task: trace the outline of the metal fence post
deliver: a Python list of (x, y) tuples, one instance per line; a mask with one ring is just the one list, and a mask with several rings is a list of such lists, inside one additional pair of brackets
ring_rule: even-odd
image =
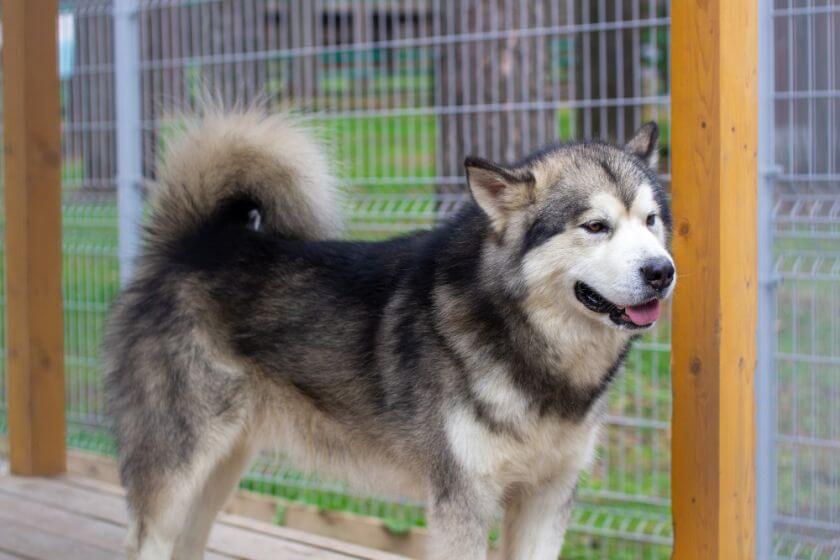
[(123, 284), (131, 275), (134, 259), (138, 251), (140, 239), (140, 225), (143, 209), (142, 182), (142, 150), (139, 58), (140, 54), (138, 7), (137, 0), (114, 0), (114, 42), (117, 148), (117, 190), (120, 278)]
[(776, 458), (775, 454), (777, 397), (775, 369), (776, 341), (776, 291), (777, 281), (773, 254), (774, 240), (774, 184), (778, 171), (775, 161), (774, 148), (775, 119), (774, 114), (775, 63), (773, 9), (770, 1), (760, 1), (759, 6), (759, 169), (758, 192), (758, 259), (759, 273), (757, 347), (757, 366), (755, 386), (756, 416), (756, 559), (773, 558), (773, 522), (776, 506)]

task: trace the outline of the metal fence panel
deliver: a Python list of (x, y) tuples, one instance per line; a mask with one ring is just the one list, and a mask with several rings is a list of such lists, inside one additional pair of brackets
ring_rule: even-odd
[(65, 351), (68, 438), (71, 445), (98, 451), (108, 451), (112, 448), (103, 422), (99, 351), (107, 310), (119, 287), (119, 262), (117, 258), (118, 227), (115, 190), (117, 170), (114, 77), (114, 32), (111, 1), (106, 0), (62, 2), (59, 17), (59, 50), (62, 105), (63, 268)]
[[(508, 161), (561, 137), (626, 137), (644, 120), (659, 120), (668, 142), (668, 13), (666, 3), (649, 1), (603, 2), (426, 1), (304, 2), (254, 0), (242, 2), (140, 2), (140, 29), (144, 172), (152, 177), (154, 158), (173, 123), (172, 112), (193, 109), (205, 85), (228, 104), (262, 95), (273, 108), (300, 111), (320, 128), (334, 151), (350, 196), (347, 210), (353, 236), (370, 239), (430, 226), (450, 213), (465, 199), (461, 163), (468, 153)], [(668, 333), (667, 326), (640, 345), (613, 392), (613, 408), (598, 464), (588, 476), (573, 523), (579, 538), (569, 539), (575, 554), (613, 557), (668, 556), (671, 539), (670, 519)], [(423, 524), (420, 505), (357, 494), (340, 484), (309, 478), (267, 457), (256, 465), (244, 484), (287, 497), (383, 517), (394, 527)]]
[[(662, 0), (587, 1), (441, 0), (240, 0), (117, 0), (117, 11), (136, 8), (140, 114), (138, 123), (115, 122), (125, 104), (115, 88), (115, 55), (125, 36), (115, 36), (114, 5), (110, 0), (78, 0), (62, 3), (61, 37), (64, 161), (65, 305), (69, 441), (72, 446), (108, 453), (114, 450), (102, 416), (98, 351), (106, 310), (119, 285), (120, 252), (116, 186), (130, 184), (133, 178), (115, 144), (118, 133), (128, 138), (136, 128), (142, 152), (137, 167), (148, 180), (154, 177), (154, 160), (181, 113), (195, 108), (205, 88), (229, 104), (261, 98), (273, 109), (299, 111), (320, 129), (337, 159), (348, 194), (347, 212), (352, 237), (371, 239), (435, 225), (465, 200), (462, 161), (469, 154), (510, 161), (556, 139), (597, 137), (624, 140), (645, 120), (657, 120), (663, 129), (663, 180), (669, 181), (668, 4)], [(572, 557), (668, 558), (671, 545), (669, 444), (670, 432), (669, 331), (667, 323), (639, 344), (611, 393), (611, 411), (598, 462), (584, 480), (567, 552)], [(422, 505), (397, 498), (359, 494), (336, 482), (305, 476), (268, 455), (257, 462), (242, 485), (291, 499), (383, 518), (394, 531), (423, 524)]]
[(776, 558), (840, 558), (840, 363), (840, 170), (840, 4), (828, 1), (773, 0), (771, 31), (775, 41), (775, 61), (772, 91), (774, 120), (772, 146), (774, 158), (772, 206), (773, 282), (775, 286), (775, 336), (762, 351), (775, 352), (771, 380), (776, 397), (772, 416), (774, 424), (767, 427), (774, 437), (773, 461), (775, 489), (772, 499), (772, 555)]

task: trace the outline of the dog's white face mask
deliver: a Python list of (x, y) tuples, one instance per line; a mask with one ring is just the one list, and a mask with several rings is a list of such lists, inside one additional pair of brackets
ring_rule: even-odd
[(576, 306), (579, 311), (605, 324), (625, 329), (642, 329), (651, 327), (661, 315), (661, 301), (671, 296), (676, 278), (674, 262), (667, 249), (667, 234), (660, 210), (650, 185), (640, 185), (629, 207), (610, 192), (596, 192), (589, 198), (588, 207), (568, 229), (540, 247), (527, 262), (526, 269), (536, 273), (531, 276), (534, 281), (540, 276), (536, 269), (553, 270), (552, 276), (558, 281), (557, 289), (566, 296), (573, 294)]
[(641, 128), (623, 149), (600, 144), (584, 144), (560, 147), (518, 167), (506, 167), (478, 159), (467, 162), (469, 183), (475, 199), (488, 216), (500, 239), (500, 247), (518, 247), (521, 262), (519, 267), (528, 295), (537, 295), (543, 306), (574, 311), (590, 319), (620, 329), (635, 330), (649, 328), (660, 318), (663, 300), (671, 296), (676, 278), (674, 262), (669, 252), (670, 213), (654, 174), (656, 163), (657, 129), (652, 123)]

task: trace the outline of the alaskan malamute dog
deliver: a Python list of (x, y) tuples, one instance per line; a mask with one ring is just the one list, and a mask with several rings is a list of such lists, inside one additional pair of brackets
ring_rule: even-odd
[(128, 554), (144, 559), (201, 557), (212, 521), (256, 451), (269, 443), (303, 464), (353, 481), (418, 493), (427, 500), (431, 558), (469, 560), (486, 557), (489, 526), (502, 510), (504, 558), (521, 560), (556, 559), (561, 548), (579, 474), (590, 462), (605, 412), (607, 390), (636, 335), (654, 324), (674, 286), (675, 268), (668, 249), (672, 217), (655, 172), (658, 128), (646, 123), (623, 148), (598, 142), (553, 146), (510, 166), (470, 156), (464, 164), (472, 199), (452, 219), (431, 231), (380, 242), (338, 242), (340, 201), (325, 153), (306, 131), (287, 117), (247, 112), (208, 114), (171, 144), (159, 172), (145, 244), (134, 276), (114, 306), (106, 340), (107, 392), (132, 519)]

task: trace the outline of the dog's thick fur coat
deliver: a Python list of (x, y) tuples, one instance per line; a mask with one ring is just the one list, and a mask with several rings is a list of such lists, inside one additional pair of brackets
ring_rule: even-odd
[[(472, 198), (457, 216), (431, 231), (375, 243), (334, 241), (340, 229), (337, 187), (321, 147), (288, 117), (249, 112), (208, 114), (173, 142), (160, 169), (145, 246), (134, 276), (114, 306), (105, 344), (108, 405), (119, 444), (121, 472), (133, 520), (128, 552), (135, 558), (200, 558), (213, 520), (255, 451), (269, 443), (304, 465), (356, 481), (416, 493), (427, 499), (432, 559), (478, 560), (486, 554), (488, 527), (503, 507), (505, 558), (554, 560), (561, 548), (578, 475), (592, 459), (605, 405), (604, 393), (620, 367), (642, 317), (658, 317), (659, 300), (671, 294), (673, 269), (667, 250), (671, 216), (655, 174), (656, 126), (647, 124), (624, 148), (598, 143), (555, 146), (510, 167), (471, 157), (466, 163)], [(652, 282), (650, 261), (662, 269)]]

